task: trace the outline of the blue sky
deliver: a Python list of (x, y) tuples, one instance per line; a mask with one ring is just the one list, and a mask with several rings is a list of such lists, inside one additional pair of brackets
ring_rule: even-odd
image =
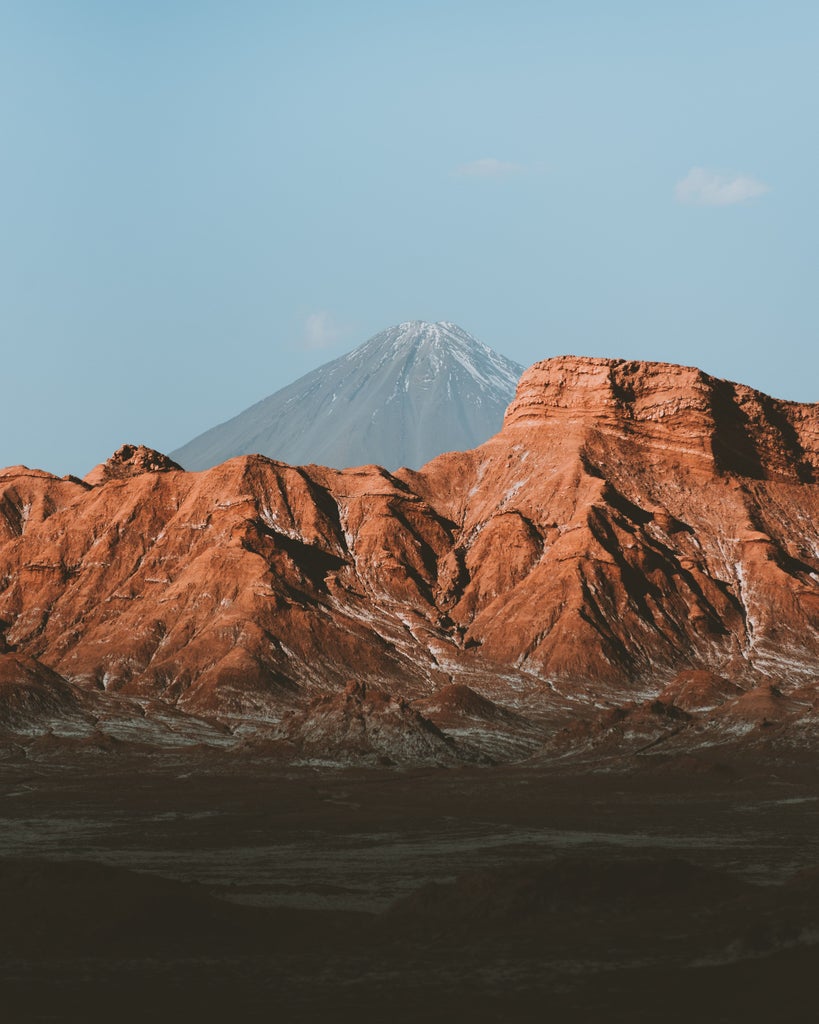
[(0, 0), (0, 337), (3, 383), (0, 417), (0, 465), (20, 463), (82, 474), (126, 440), (170, 450), (388, 325), (407, 319), (452, 320), (521, 364), (565, 352), (684, 362), (791, 399), (819, 400), (817, 137), (819, 4), (780, 2), (446, 2), (268, 2)]

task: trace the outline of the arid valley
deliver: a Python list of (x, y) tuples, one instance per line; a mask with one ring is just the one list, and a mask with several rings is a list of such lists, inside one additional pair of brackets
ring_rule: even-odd
[(819, 724), (818, 413), (685, 368), (561, 356), (524, 372), (500, 434), (471, 452), (445, 454), (418, 470), (300, 468), (249, 455), (194, 475), (150, 449), (126, 445), (83, 481), (15, 467), (3, 472), (0, 566), (3, 876), (6, 921), (2, 984), (21, 1019), (103, 1019), (116, 999), (120, 1017), (188, 1013), (210, 1020), (233, 1012), (246, 1019), (354, 1020), (447, 1020), (462, 1012), (480, 1021), (566, 1020), (801, 1020), (819, 948), (816, 746)]
[(819, 208), (816, 200), (819, 4), (788, 0), (682, 4), (521, 0), (304, 1), (4, 0), (0, 15), (0, 1024), (816, 1024), (819, 963)]

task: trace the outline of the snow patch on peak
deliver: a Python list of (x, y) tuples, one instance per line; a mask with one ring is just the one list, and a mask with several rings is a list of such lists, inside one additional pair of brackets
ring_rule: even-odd
[(506, 395), (511, 387), (513, 395), (523, 367), (490, 349), (459, 326), (449, 321), (430, 322), (414, 320), (403, 322), (374, 336), (345, 357), (349, 361), (358, 363), (375, 361), (378, 367), (397, 359), (411, 361), (421, 373), (426, 363), (433, 374), (463, 370), (481, 387)]
[(176, 453), (183, 465), (202, 469), (240, 453), (255, 451), (292, 463), (320, 463), (340, 468), (376, 462), (392, 470), (404, 465), (417, 468), (443, 451), (466, 450), (484, 442), (500, 428), (507, 406), (512, 402), (523, 367), (491, 350), (453, 322), (404, 321), (376, 334), (354, 350), (330, 362), (193, 441)]

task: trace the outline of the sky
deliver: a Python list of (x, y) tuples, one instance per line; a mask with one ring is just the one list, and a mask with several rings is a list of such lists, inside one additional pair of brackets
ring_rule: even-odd
[(503, 1), (141, 0), (0, 0), (0, 466), (17, 464), (82, 475), (126, 441), (168, 452), (391, 324), (413, 319), (453, 321), (523, 365), (558, 354), (599, 355), (692, 364), (783, 398), (819, 401), (819, 134), (817, 128), (819, 5), (812, 2)]

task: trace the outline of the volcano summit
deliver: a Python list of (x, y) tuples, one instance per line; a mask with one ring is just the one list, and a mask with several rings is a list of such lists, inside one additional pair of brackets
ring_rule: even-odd
[(228, 421), (205, 432), (172, 454), (188, 470), (207, 469), (238, 455), (258, 453), (293, 464), (317, 463), (340, 467), (377, 464), (392, 470), (404, 465), (418, 467), (444, 451), (469, 449), (483, 442), (500, 428), (506, 407), (512, 399), (523, 367), (501, 356), (452, 323), (410, 321), (381, 332), (351, 352), (316, 369)]

